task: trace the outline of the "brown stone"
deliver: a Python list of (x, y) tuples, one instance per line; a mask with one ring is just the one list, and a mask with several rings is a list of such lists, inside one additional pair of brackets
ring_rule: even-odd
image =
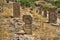
[(47, 10), (44, 10), (44, 15), (42, 16), (47, 17)]
[(43, 9), (39, 8), (39, 14), (42, 14), (42, 10)]
[(32, 34), (32, 25), (30, 24), (25, 24), (23, 27), (25, 33), (28, 34)]
[(56, 12), (57, 8), (50, 8), (49, 11), (49, 22), (52, 23), (56, 23), (57, 19), (57, 13)]
[(23, 21), (27, 24), (32, 24), (32, 17), (29, 15), (23, 15)]
[(25, 23), (23, 27), (24, 30), (26, 34), (32, 34), (32, 17), (29, 15), (23, 15), (23, 20)]
[(20, 5), (17, 3), (13, 3), (13, 16), (16, 17), (20, 17)]

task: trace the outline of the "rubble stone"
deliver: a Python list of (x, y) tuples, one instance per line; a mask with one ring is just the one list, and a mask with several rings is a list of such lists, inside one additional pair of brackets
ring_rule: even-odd
[(20, 18), (12, 18), (11, 17), (10, 22), (9, 30), (12, 31), (14, 30), (15, 31), (21, 30), (24, 23)]

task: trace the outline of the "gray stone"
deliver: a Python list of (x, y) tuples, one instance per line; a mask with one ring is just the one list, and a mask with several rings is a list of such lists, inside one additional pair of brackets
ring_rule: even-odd
[[(24, 23), (20, 18), (12, 18), (11, 20), (10, 18), (10, 23), (9, 30), (13, 31), (15, 28), (15, 31), (20, 31), (18, 30), (24, 29), (22, 27)], [(12, 29), (11, 30), (11, 28), (12, 28)]]
[(19, 40), (24, 40), (24, 35), (19, 35)]
[(25, 40), (34, 40), (34, 37), (31, 35), (23, 35), (25, 36)]
[(11, 38), (10, 36), (10, 40), (19, 40), (17, 39), (22, 40), (34, 40), (34, 36), (30, 35), (18, 35), (17, 34), (13, 35)]
[(29, 15), (23, 15), (23, 20), (25, 23), (23, 26), (23, 28), (26, 34), (32, 34), (32, 17)]
[(15, 31), (15, 28), (13, 27), (9, 27), (9, 31), (11, 32)]

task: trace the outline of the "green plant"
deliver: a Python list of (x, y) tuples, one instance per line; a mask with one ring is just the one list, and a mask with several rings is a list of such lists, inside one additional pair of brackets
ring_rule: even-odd
[(33, 6), (36, 4), (34, 2), (37, 0), (20, 0), (21, 5), (24, 6), (28, 7)]
[(60, 1), (56, 1), (55, 3), (55, 7), (56, 6), (60, 8)]

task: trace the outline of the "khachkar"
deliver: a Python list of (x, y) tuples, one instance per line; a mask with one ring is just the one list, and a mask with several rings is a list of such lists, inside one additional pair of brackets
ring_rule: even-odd
[(52, 23), (56, 23), (57, 21), (57, 8), (55, 7), (51, 8), (49, 8), (49, 22)]
[(39, 15), (40, 13), (43, 17), (47, 17), (47, 10), (43, 8), (39, 8)]
[(43, 15), (43, 8), (39, 8), (39, 14)]
[(27, 34), (32, 34), (32, 17), (29, 15), (24, 15), (23, 17), (23, 21), (26, 23), (23, 25), (24, 32)]
[(47, 17), (47, 11), (48, 10), (44, 9), (44, 15), (42, 16)]
[(20, 7), (19, 3), (15, 2), (13, 4), (13, 16), (16, 17), (20, 17)]
[[(19, 19), (20, 15), (20, 5), (17, 0), (6, 0), (6, 1), (8, 5), (7, 4), (8, 8), (12, 8), (12, 12), (14, 17), (18, 17)], [(11, 3), (10, 4), (10, 2), (11, 2)], [(10, 6), (9, 7), (9, 5), (10, 5)]]

